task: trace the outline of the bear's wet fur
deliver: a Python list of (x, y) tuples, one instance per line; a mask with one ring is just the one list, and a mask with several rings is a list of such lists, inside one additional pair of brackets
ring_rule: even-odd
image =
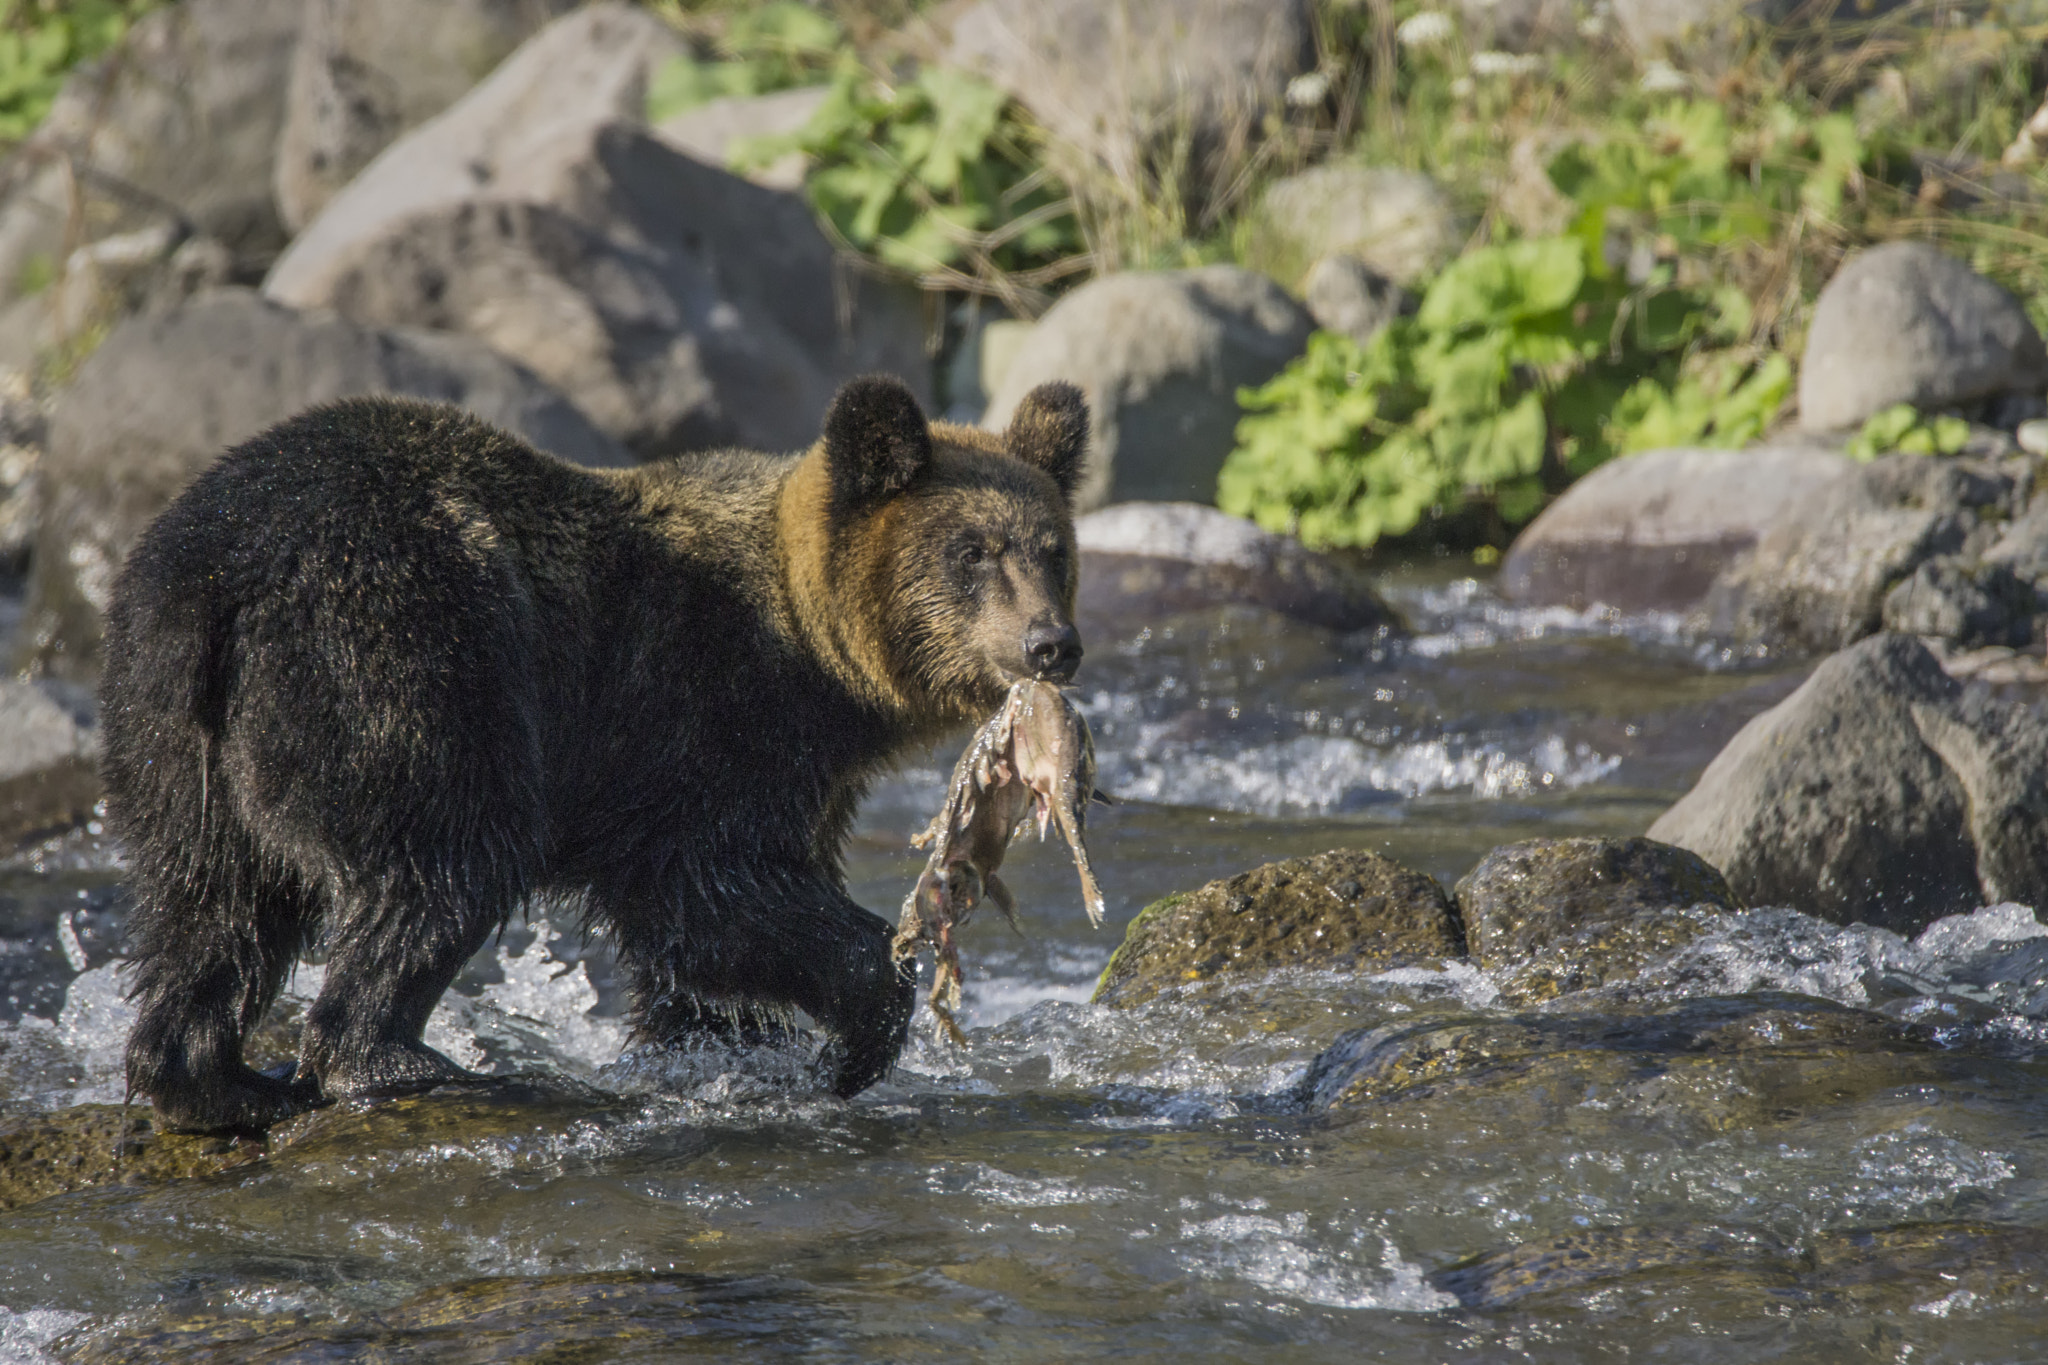
[[(826, 1031), (835, 1090), (850, 1096), (883, 1076), (905, 1041), (915, 981), (890, 955), (890, 927), (846, 895), (841, 851), (859, 796), (897, 753), (992, 711), (1016, 677), (1070, 676), (1081, 652), (1071, 622), (1077, 564), (1070, 510), (1088, 427), (1077, 389), (1044, 385), (1001, 436), (926, 419), (900, 382), (873, 376), (842, 388), (812, 449), (791, 457), (721, 451), (604, 473), (569, 466), (451, 407), (392, 399), (355, 399), (310, 410), (226, 453), (159, 517), (123, 565), (107, 617), (103, 765), (112, 819), (132, 858), (130, 1086), (176, 1127), (252, 1132), (332, 1098), (416, 1090), (467, 1074), (420, 1041), (426, 1019), (463, 964), (529, 897), (569, 897), (614, 944), (641, 1041), (778, 1033), (802, 1009)], [(329, 954), (325, 984), (306, 1016), (296, 1076), (257, 1073), (241, 1054), (295, 959), (318, 940)]]

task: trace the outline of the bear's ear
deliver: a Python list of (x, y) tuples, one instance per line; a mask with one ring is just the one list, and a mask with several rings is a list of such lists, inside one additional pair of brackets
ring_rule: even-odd
[(1037, 385), (1024, 396), (1014, 413), (1003, 440), (1012, 455), (1048, 473), (1070, 500), (1079, 484), (1089, 436), (1089, 416), (1082, 390), (1068, 382), (1054, 382)]
[(838, 390), (824, 419), (823, 438), (835, 513), (845, 514), (888, 498), (906, 487), (933, 457), (929, 425), (908, 387), (893, 377), (872, 374), (849, 381)]

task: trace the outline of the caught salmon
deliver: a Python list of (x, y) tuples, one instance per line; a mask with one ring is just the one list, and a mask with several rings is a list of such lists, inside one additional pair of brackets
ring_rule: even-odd
[(927, 945), (934, 952), (935, 972), (928, 1003), (948, 1035), (965, 1043), (952, 1012), (959, 1008), (961, 971), (954, 933), (987, 898), (1016, 926), (1014, 898), (997, 874), (1009, 844), (1028, 824), (1035, 823), (1041, 840), (1055, 827), (1069, 846), (1079, 874), (1084, 903), (1093, 924), (1103, 923), (1103, 898), (1091, 870), (1084, 838), (1087, 803), (1096, 798), (1094, 744), (1085, 720), (1055, 684), (1040, 680), (1014, 683), (1000, 710), (975, 733), (954, 769), (943, 808), (912, 844), (931, 849), (926, 867), (904, 903), (893, 948), (899, 961)]

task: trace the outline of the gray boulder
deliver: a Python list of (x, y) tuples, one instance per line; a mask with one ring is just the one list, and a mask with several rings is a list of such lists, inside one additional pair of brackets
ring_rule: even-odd
[(1459, 250), (1463, 233), (1447, 193), (1427, 174), (1405, 170), (1328, 163), (1276, 180), (1265, 192), (1251, 217), (1250, 258), (1281, 281), (1301, 281), (1316, 262), (1335, 253), (1352, 257), (1399, 284), (1412, 285), (1433, 274)]
[(1714, 581), (1701, 607), (1708, 625), (1717, 635), (1822, 652), (1841, 648), (1881, 628), (1887, 594), (1929, 560), (1952, 556), (1973, 560), (1993, 547), (2023, 492), (2018, 465), (1893, 454), (1817, 486), (1789, 504), (1748, 555), (1724, 570)]
[(295, 307), (330, 307), (366, 325), (428, 327), (476, 336), (568, 393), (599, 426), (646, 457), (730, 443), (787, 450), (808, 444), (839, 381), (876, 369), (900, 374), (927, 398), (930, 378), (917, 292), (843, 267), (803, 201), (683, 157), (638, 124), (645, 79), (651, 64), (680, 50), (675, 33), (644, 11), (603, 3), (576, 12), (543, 30), (454, 106), (393, 144), (336, 197), (281, 258), (264, 285), (266, 296)]
[(442, 111), (473, 87), (525, 39), (575, 6), (577, 0), (438, 0), (425, 6), (413, 0), (304, 0), (305, 17), (291, 69), (274, 169), (275, 199), (284, 224), (295, 231), (311, 221), (327, 201), (400, 134)]
[[(674, 149), (705, 164), (731, 170), (734, 154), (750, 139), (796, 134), (809, 122), (829, 92), (829, 87), (804, 87), (756, 96), (719, 98), (672, 116), (653, 126), (654, 134)], [(805, 156), (793, 151), (764, 166), (740, 172), (753, 182), (773, 188), (791, 190), (801, 187), (807, 168)]]
[(1480, 967), (1502, 974), (1504, 996), (1513, 1001), (1540, 1000), (1634, 977), (1644, 966), (1691, 941), (1706, 927), (1710, 912), (1736, 909), (1737, 903), (1721, 873), (1694, 853), (1646, 838), (1579, 837), (1535, 839), (1495, 848), (1453, 890), (1472, 958)]
[(1064, 297), (1040, 319), (1008, 366), (982, 424), (1000, 431), (1024, 395), (1040, 383), (1061, 379), (1079, 385), (1089, 398), (1092, 456), (1075, 500), (1078, 511), (1131, 500), (1212, 502), (1219, 469), (1235, 443), (1238, 387), (1266, 382), (1304, 349), (1313, 324), (1306, 311), (1268, 278), (1230, 265), (1188, 270), (1115, 274), (1094, 279)]
[(1078, 518), (1076, 528), (1082, 565), (1078, 611), (1085, 627), (1099, 623), (1113, 634), (1135, 622), (1149, 622), (1173, 613), (1229, 603), (1251, 604), (1297, 620), (1335, 630), (1402, 629), (1398, 615), (1379, 597), (1365, 571), (1352, 563), (1309, 550), (1297, 541), (1198, 503), (1121, 503)]
[(1923, 409), (1959, 408), (1990, 413), (2014, 397), (2038, 403), (2048, 390), (2048, 349), (2020, 303), (2007, 291), (1932, 246), (1918, 242), (1894, 242), (1862, 252), (1841, 267), (1816, 302), (1799, 381), (1801, 424), (1814, 431), (1852, 427), (1893, 404), (1910, 403)]
[(1373, 852), (1338, 850), (1277, 862), (1155, 902), (1134, 919), (1100, 979), (1092, 1001), (1122, 1008), (1141, 1004), (1165, 990), (1222, 977), (1242, 977), (1285, 967), (1369, 971), (1462, 956), (1463, 945), (1449, 900), (1436, 880)]
[(1884, 630), (1937, 638), (1963, 649), (2026, 645), (2032, 637), (2032, 621), (2042, 607), (2034, 585), (2019, 576), (2007, 562), (1969, 563), (1952, 557), (1925, 562), (1885, 596), (1882, 613)]
[(42, 126), (8, 158), (0, 204), (0, 305), (16, 297), (26, 267), (38, 259), (58, 265), (76, 248), (104, 237), (157, 225), (172, 225), (180, 238), (196, 233), (221, 241), (240, 262), (259, 268), (283, 245), (284, 233), (271, 197), (271, 164), (283, 118), (286, 77), (300, 25), (303, 0), (189, 0), (144, 14), (117, 49), (71, 74)]
[(42, 517), (34, 553), (24, 637), (29, 663), (59, 674), (86, 678), (96, 669), (100, 621), (118, 564), (147, 523), (222, 450), (311, 405), (355, 395), (389, 393), (456, 403), (562, 457), (592, 466), (629, 465), (632, 457), (535, 376), (470, 338), (413, 331), (368, 329), (326, 313), (299, 313), (237, 288), (217, 291), (158, 315), (131, 319), (114, 330), (58, 397), (41, 474)]
[(1628, 611), (1686, 611), (1703, 599), (1719, 574), (1755, 546), (1767, 528), (1812, 492), (1851, 473), (1855, 466), (1840, 452), (1817, 445), (1765, 444), (1738, 450), (1679, 448), (1642, 452), (1606, 463), (1573, 485), (1518, 535), (1502, 564), (1501, 587), (1510, 600), (1533, 605), (1566, 605), (1578, 610), (1598, 603)]
[(52, 679), (35, 683), (0, 682), (0, 849), (10, 849), (23, 842), (89, 819), (100, 794), (97, 769), (98, 733), (92, 699), (84, 690)]
[(1650, 827), (1649, 837), (1692, 850), (1720, 869), (1737, 895), (1750, 905), (1784, 905), (1840, 923), (1863, 921), (1910, 936), (1939, 918), (2001, 901), (2048, 904), (2048, 727), (2036, 711), (1957, 684), (1914, 637), (1884, 633), (1826, 659), (1798, 691), (1749, 723), (1708, 767), (1695, 787)]
[(1121, 195), (1153, 178), (1160, 160), (1183, 164), (1191, 182), (1181, 187), (1199, 202), (1242, 167), (1246, 148), (1265, 116), (1280, 109), (1290, 80), (1316, 63), (1311, 8), (1300, 0), (981, 0), (953, 21), (949, 61), (984, 75), (1025, 105), (1054, 138), (1053, 154), (1073, 174)]
[(1318, 328), (1342, 334), (1363, 346), (1395, 320), (1414, 311), (1418, 301), (1410, 293), (1362, 261), (1344, 254), (1324, 257), (1309, 272), (1304, 284), (1304, 301)]

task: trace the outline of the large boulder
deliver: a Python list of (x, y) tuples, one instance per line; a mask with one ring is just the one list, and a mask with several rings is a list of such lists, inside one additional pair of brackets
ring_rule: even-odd
[(1304, 309), (1267, 277), (1230, 265), (1187, 270), (1114, 274), (1091, 281), (1061, 299), (1033, 328), (1005, 372), (982, 423), (991, 429), (1003, 429), (1023, 396), (1039, 384), (1060, 379), (1080, 385), (1088, 397), (1091, 417), (1091, 457), (1075, 502), (1078, 511), (1130, 500), (1213, 502), (1217, 475), (1235, 440), (1238, 387), (1263, 384), (1302, 352), (1314, 324)]
[(284, 90), (305, 0), (186, 0), (145, 14), (113, 51), (71, 74), (42, 126), (7, 160), (7, 190), (0, 202), (0, 304), (15, 298), (32, 263), (60, 264), (75, 248), (100, 238), (155, 225), (172, 225), (180, 236), (196, 233), (221, 241), (239, 261), (259, 269), (283, 245), (284, 233), (270, 195), (272, 159), (284, 114)]
[(1973, 560), (1999, 543), (2001, 529), (2018, 511), (2026, 480), (2017, 465), (1892, 454), (1813, 487), (1787, 505), (1751, 551), (1717, 576), (1701, 605), (1708, 625), (1716, 634), (1812, 651), (1839, 649), (1881, 628), (1887, 596), (1925, 563), (1951, 555)]
[(35, 683), (0, 682), (0, 851), (89, 819), (101, 792), (97, 771), (98, 731), (91, 696), (82, 689), (52, 679)]
[(1914, 637), (1883, 633), (1826, 659), (1796, 693), (1750, 722), (1710, 764), (1695, 786), (1650, 827), (1649, 837), (1692, 850), (1721, 870), (1737, 896), (1751, 905), (1785, 905), (1839, 923), (1862, 921), (1909, 936), (1941, 917), (2004, 901), (2048, 905), (2048, 726), (2035, 710), (1956, 683)]
[(1698, 937), (1714, 912), (1736, 909), (1736, 901), (1722, 875), (1695, 853), (1645, 838), (1580, 837), (1534, 839), (1493, 849), (1454, 890), (1471, 957), (1482, 968), (1502, 974), (1507, 998), (1536, 1001), (1633, 977), (1644, 967)]
[(394, 143), (329, 203), (275, 266), (264, 286), (267, 296), (295, 307), (332, 307), (359, 323), (429, 327), (476, 336), (570, 394), (597, 424), (645, 457), (731, 443), (785, 450), (809, 443), (839, 382), (870, 370), (897, 373), (927, 398), (930, 378), (917, 292), (841, 266), (805, 202), (682, 156), (639, 124), (648, 68), (681, 48), (673, 31), (645, 11), (601, 3), (576, 12), (541, 31), (457, 104)]
[(1823, 290), (1815, 306), (1799, 381), (1800, 421), (1810, 430), (1854, 427), (1882, 409), (1904, 402), (1923, 409), (1962, 408), (1995, 416), (2002, 404), (2015, 399), (2038, 406), (2048, 390), (2048, 351), (2021, 303), (2005, 290), (1927, 243), (1898, 241), (1865, 251), (1844, 264)]
[(1365, 571), (1355, 564), (1309, 550), (1297, 541), (1198, 503), (1122, 503), (1083, 516), (1075, 522), (1082, 563), (1078, 611), (1083, 618), (1116, 627), (1225, 603), (1243, 603), (1332, 630), (1402, 629), (1397, 614), (1379, 597)]
[(1248, 141), (1266, 116), (1280, 109), (1290, 80), (1316, 63), (1311, 7), (1302, 0), (981, 0), (954, 20), (949, 59), (982, 74), (1023, 103), (1054, 138), (1054, 154), (1083, 185), (1103, 179), (1120, 194), (1149, 181), (1160, 161), (1176, 163), (1192, 182), (1180, 187), (1200, 202), (1240, 168)]
[[(803, 129), (829, 94), (830, 87), (811, 86), (752, 96), (736, 96), (716, 99), (665, 118), (652, 129), (660, 139), (678, 151), (710, 166), (733, 169), (732, 161), (750, 140), (792, 135)], [(742, 173), (757, 184), (788, 190), (801, 188), (808, 164), (801, 152), (790, 152), (763, 166), (746, 168)]]
[(362, 394), (387, 393), (454, 402), (564, 458), (595, 466), (629, 465), (632, 457), (545, 383), (475, 340), (451, 335), (365, 328), (327, 313), (298, 313), (238, 287), (209, 293), (163, 313), (131, 319), (114, 330), (58, 397), (42, 472), (43, 515), (35, 550), (24, 638), (31, 663), (80, 677), (96, 669), (100, 619), (118, 564), (147, 523), (222, 450), (313, 404)]
[(295, 231), (311, 221), (328, 200), (401, 133), (444, 110), (474, 86), (527, 37), (575, 7), (578, 0), (439, 0), (422, 6), (414, 0), (304, 0), (305, 20), (292, 63), (274, 169), (275, 199), (284, 224)]
[(1838, 451), (1819, 445), (1765, 444), (1738, 450), (1679, 448), (1642, 452), (1605, 464), (1574, 484), (1519, 535), (1501, 565), (1501, 589), (1512, 600), (1531, 605), (1564, 605), (1579, 609), (1600, 603), (1626, 611), (1686, 611), (1703, 599), (1718, 574), (1755, 546), (1764, 531), (1790, 508), (1819, 487), (1850, 474), (1854, 465)]
[(1104, 970), (1093, 998), (1096, 1003), (1125, 1007), (1141, 1004), (1170, 988), (1226, 976), (1238, 977), (1289, 967), (1369, 971), (1463, 956), (1463, 941), (1451, 903), (1435, 879), (1372, 852), (1337, 850), (1270, 864), (1153, 903), (1130, 922), (1124, 940)]
[(1392, 168), (1329, 164), (1287, 175), (1268, 186), (1251, 217), (1251, 259), (1278, 279), (1292, 283), (1303, 280), (1316, 262), (1335, 253), (1352, 257), (1400, 285), (1415, 285), (1441, 268), (1460, 248), (1463, 233), (1448, 194), (1427, 174)]

